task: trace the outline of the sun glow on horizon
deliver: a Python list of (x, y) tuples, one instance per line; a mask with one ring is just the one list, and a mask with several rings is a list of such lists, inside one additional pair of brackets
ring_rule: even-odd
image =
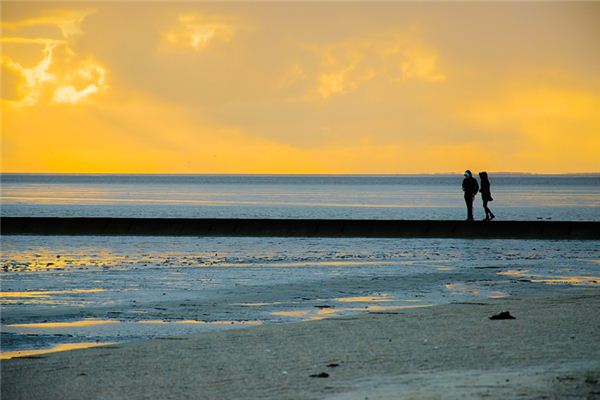
[(600, 172), (600, 53), (594, 50), (600, 47), (600, 3), (354, 3), (350, 4), (328, 3), (28, 3), (11, 1), (2, 3), (1, 68), (2, 106), (2, 172), (107, 173), (204, 173), (329, 174), (334, 173), (383, 174), (462, 171), (466, 168), (539, 173)]

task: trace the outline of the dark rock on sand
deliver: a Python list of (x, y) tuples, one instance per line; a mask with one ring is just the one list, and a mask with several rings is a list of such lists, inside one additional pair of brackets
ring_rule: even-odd
[(515, 317), (511, 315), (509, 311), (505, 311), (495, 315), (494, 315), (488, 318), (491, 320), (501, 320), (516, 319)]
[(318, 374), (314, 374), (310, 375), (310, 377), (315, 378), (328, 378), (329, 376), (329, 374), (324, 372), (322, 372)]

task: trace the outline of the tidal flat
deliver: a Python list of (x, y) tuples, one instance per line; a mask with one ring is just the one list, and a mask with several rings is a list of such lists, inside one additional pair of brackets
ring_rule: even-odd
[(2, 313), (1, 320), (2, 358), (11, 357), (19, 352), (52, 350), (59, 346), (89, 343), (117, 343), (216, 331), (354, 315), (364, 312), (397, 312), (413, 308), (425, 308), (447, 303), (482, 302), (531, 294), (566, 293), (581, 288), (596, 290), (600, 284), (600, 253), (596, 241), (550, 241), (427, 239), (231, 238), (213, 238), (4, 236), (2, 240)]

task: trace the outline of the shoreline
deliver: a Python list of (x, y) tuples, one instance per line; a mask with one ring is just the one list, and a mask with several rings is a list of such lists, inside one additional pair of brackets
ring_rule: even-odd
[[(597, 345), (600, 338), (600, 292), (594, 288), (581, 288), (567, 293), (560, 291), (495, 299), (474, 303), (455, 303), (389, 312), (373, 312), (316, 321), (256, 326), (250, 328), (136, 342), (2, 361), (2, 396), (10, 399), (97, 398), (290, 398), (315, 399), (328, 397), (350, 399), (396, 398), (400, 395), (418, 398), (477, 398), (481, 397), (502, 398), (573, 395), (582, 396), (600, 396), (600, 349)], [(493, 321), (488, 316), (507, 310), (517, 319)], [(327, 372), (328, 378), (309, 377)]]

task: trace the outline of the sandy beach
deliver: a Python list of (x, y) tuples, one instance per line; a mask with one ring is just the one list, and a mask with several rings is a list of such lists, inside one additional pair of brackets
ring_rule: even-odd
[[(600, 398), (600, 318), (597, 311), (600, 306), (600, 293), (597, 289), (575, 288), (568, 291), (544, 291), (542, 296), (531, 295), (393, 311), (373, 312), (316, 321), (260, 326), (250, 328), (97, 347), (88, 349), (5, 360), (2, 364), (2, 399), (194, 398), (219, 399), (257, 398), (280, 399), (296, 399), (489, 398)], [(489, 316), (508, 310), (516, 319), (490, 321)]]

